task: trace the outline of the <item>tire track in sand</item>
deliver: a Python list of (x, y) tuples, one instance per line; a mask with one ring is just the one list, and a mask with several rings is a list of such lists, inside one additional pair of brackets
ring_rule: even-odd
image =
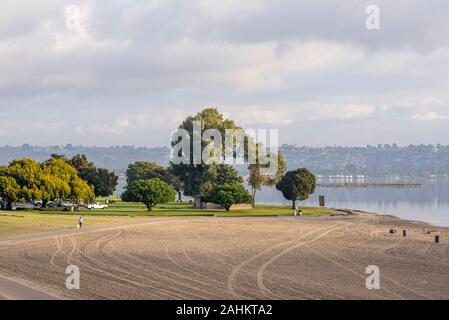
[[(304, 241), (287, 248), (278, 254), (274, 256), (264, 263), (259, 269), (257, 273), (257, 283), (260, 290), (265, 297), (269, 298), (269, 294), (270, 294), (279, 298), (283, 299), (285, 298), (275, 293), (270, 290), (264, 285), (264, 281), (263, 279), (266, 268), (271, 264), (289, 252), (295, 249), (310, 243), (312, 243), (339, 229), (346, 227), (346, 224), (342, 226), (333, 227), (312, 239)], [(296, 240), (299, 241), (305, 238)]]
[(299, 238), (282, 242), (270, 247), (263, 251), (245, 260), (235, 267), (228, 278), (227, 284), (228, 292), (231, 296), (237, 299), (242, 299), (243, 296), (237, 293), (234, 286), (234, 283), (238, 274), (242, 268), (249, 264), (258, 258), (278, 248), (293, 242), (299, 241), (314, 233), (318, 232), (322, 230), (328, 229), (330, 227), (323, 227), (319, 228), (315, 228), (314, 230), (308, 232)]

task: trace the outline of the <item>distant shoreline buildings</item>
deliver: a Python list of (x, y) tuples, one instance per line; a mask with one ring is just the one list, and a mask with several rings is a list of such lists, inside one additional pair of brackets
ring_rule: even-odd
[[(376, 146), (354, 147), (334, 146), (316, 147), (289, 145), (281, 145), (280, 150), (284, 156), (289, 168), (308, 167), (317, 175), (319, 179), (333, 181), (337, 183), (344, 182), (350, 183), (363, 182), (369, 178), (376, 177), (382, 177), (393, 183), (403, 177), (419, 177), (430, 178), (449, 177), (449, 146), (437, 145), (418, 145), (400, 146), (396, 144), (388, 145), (383, 144)], [(119, 173), (124, 172), (128, 165), (138, 160), (155, 162), (162, 165), (168, 164), (170, 151), (169, 147), (158, 147), (152, 148), (144, 147), (122, 146), (101, 147), (93, 146), (74, 146), (70, 144), (62, 146), (32, 146), (26, 144), (20, 147), (14, 146), (6, 146), (0, 147), (0, 165), (5, 165), (14, 159), (27, 157), (40, 161), (48, 159), (51, 154), (64, 154), (71, 157), (77, 154), (85, 154), (92, 161), (103, 167), (112, 169)], [(244, 176), (245, 166), (241, 166), (240, 170)]]

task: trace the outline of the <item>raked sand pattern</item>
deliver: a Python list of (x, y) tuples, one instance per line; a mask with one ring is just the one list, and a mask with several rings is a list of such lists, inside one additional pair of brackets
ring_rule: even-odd
[[(431, 227), (425, 224), (403, 221), (393, 217), (361, 214), (342, 217), (292, 217), (228, 218), (224, 217), (168, 218), (150, 218), (144, 223), (48, 235), (38, 235), (0, 241), (0, 275), (38, 292), (62, 299), (449, 299), (449, 233), (447, 229)], [(67, 290), (64, 284), (68, 275), (64, 272), (69, 264), (80, 267), (81, 290)], [(380, 290), (366, 289), (366, 269), (371, 264), (380, 268)], [(441, 243), (434, 244), (435, 232), (441, 235)], [(398, 234), (389, 235), (390, 228), (398, 229)], [(408, 237), (402, 237), (402, 229), (407, 229)], [(9, 296), (0, 288), (0, 295)]]

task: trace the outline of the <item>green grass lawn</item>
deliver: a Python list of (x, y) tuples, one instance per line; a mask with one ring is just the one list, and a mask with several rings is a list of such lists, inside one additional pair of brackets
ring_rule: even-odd
[[(292, 216), (292, 209), (288, 206), (264, 205), (258, 205), (255, 209), (243, 210), (235, 210), (227, 213), (225, 210), (202, 210), (194, 209), (191, 203), (173, 203), (156, 206), (151, 213), (144, 206), (138, 203), (130, 203), (118, 202), (113, 204), (106, 210), (83, 210), (79, 212), (29, 210), (30, 211), (0, 211), (0, 238), (24, 234), (28, 234), (48, 231), (70, 229), (76, 229), (79, 215), (85, 216), (85, 221), (89, 226), (102, 224), (107, 225), (113, 223), (120, 223), (126, 220), (126, 217), (179, 216), (210, 216), (231, 217), (244, 216), (248, 217), (253, 216)], [(303, 215), (313, 215), (317, 216), (330, 214), (332, 210), (325, 208), (302, 207)]]
[[(71, 229), (76, 229), (78, 222), (78, 215), (76, 216), (37, 213), (33, 212), (24, 212), (20, 211), (10, 212), (0, 211), (0, 238), (5, 237), (9, 237), (18, 235), (35, 233), (58, 230)], [(107, 225), (118, 220), (111, 217), (92, 216), (88, 220), (89, 225)]]
[[(226, 213), (224, 209), (213, 209), (204, 210), (194, 209), (191, 203), (172, 203), (160, 205), (154, 208), (150, 213), (145, 206), (139, 203), (134, 203), (116, 202), (109, 205), (109, 208), (104, 210), (83, 210), (79, 212), (47, 211), (41, 211), (42, 214), (51, 215), (62, 215), (69, 216), (73, 215), (77, 216), (81, 214), (89, 216), (212, 216), (216, 215), (221, 216), (267, 216), (292, 215), (292, 211), (290, 206), (271, 205), (257, 205), (255, 209), (232, 210)], [(305, 207), (301, 207), (304, 215), (323, 215), (330, 214), (331, 210), (326, 208)], [(25, 211), (30, 213), (34, 213), (37, 211)], [(21, 211), (16, 211), (20, 213)]]

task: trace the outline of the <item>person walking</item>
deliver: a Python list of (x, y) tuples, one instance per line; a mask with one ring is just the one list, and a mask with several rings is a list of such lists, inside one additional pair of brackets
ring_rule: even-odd
[(84, 221), (83, 216), (80, 216), (79, 221), (79, 228), (82, 228)]

